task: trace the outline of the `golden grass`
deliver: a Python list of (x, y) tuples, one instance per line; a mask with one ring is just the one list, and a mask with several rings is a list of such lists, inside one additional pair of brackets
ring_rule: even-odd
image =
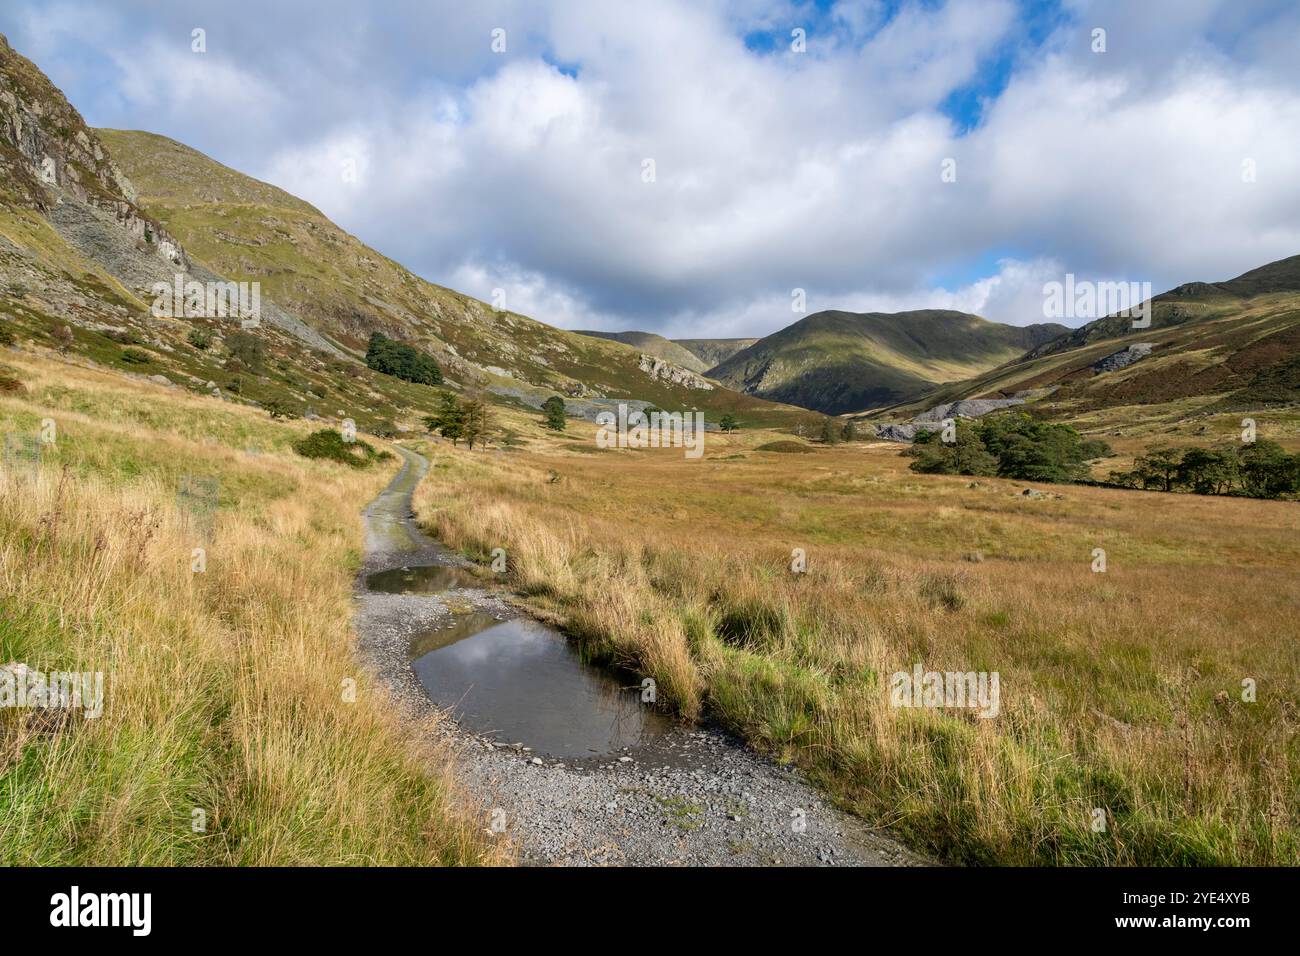
[[(41, 358), (9, 356), (28, 392), (0, 398), (0, 430), (34, 436), (42, 418), (54, 418), (58, 435), (38, 471), (7, 466), (0, 478), (0, 663), (19, 660), (39, 670), (103, 671), (106, 709), (99, 719), (71, 718), (52, 724), (30, 711), (0, 711), (0, 863), (17, 864), (153, 865), (466, 864), (497, 861), (453, 782), (447, 754), (403, 727), (384, 692), (357, 664), (351, 627), (351, 585), (360, 551), (360, 510), (390, 478), (396, 464), (364, 472), (296, 457), (285, 449), (308, 425), (271, 423), (264, 414)], [(202, 543), (201, 521), (178, 506), (177, 483), (186, 473), (220, 480), (220, 502), (206, 546), (206, 572), (191, 573), (192, 549)]]
[[(895, 447), (852, 445), (796, 457), (754, 451), (773, 434), (710, 435), (707, 457), (693, 462), (672, 451), (572, 453), (565, 447), (592, 440), (572, 426), (569, 436), (532, 442), (529, 451), (500, 458), (441, 447), (416, 507), (438, 537), (478, 559), (506, 547), (513, 582), (538, 605), (560, 615), (593, 652), (655, 678), (663, 698), (691, 717), (708, 708), (760, 748), (801, 764), (848, 807), (924, 847), (963, 862), (1079, 864), (1295, 864), (1300, 854), (1300, 759), (1297, 742), (1300, 515), (1295, 504), (1039, 485), (1063, 499), (1026, 500), (1018, 483), (912, 475)], [(998, 671), (1002, 712), (991, 720), (964, 713), (890, 706), (888, 676), (920, 662), (926, 670)], [(794, 548), (808, 552), (807, 574), (788, 570)], [(1092, 573), (1092, 552), (1107, 550), (1107, 573)], [(1247, 677), (1259, 688), (1254, 704), (1241, 698)]]

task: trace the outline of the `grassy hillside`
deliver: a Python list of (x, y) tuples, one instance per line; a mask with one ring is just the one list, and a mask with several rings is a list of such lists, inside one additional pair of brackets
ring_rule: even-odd
[(693, 353), (679, 344), (656, 334), (635, 331), (619, 332), (608, 332), (579, 330), (577, 334), (621, 342), (648, 354), (656, 356), (683, 368), (699, 373), (707, 372), (709, 366)]
[[(703, 460), (687, 461), (677, 452), (594, 451), (590, 436), (549, 439), (504, 463), (439, 447), (435, 465), (447, 479), (417, 495), (418, 514), (440, 537), (485, 563), (496, 546), (509, 550), (511, 580), (540, 610), (560, 617), (591, 653), (655, 678), (661, 695), (687, 714), (712, 713), (759, 748), (804, 767), (847, 807), (927, 848), (967, 863), (1109, 865), (1294, 864), (1300, 856), (1298, 713), (1295, 575), (1300, 564), (1300, 516), (1293, 504), (1068, 487), (1060, 497), (1026, 498), (1016, 482), (911, 475), (895, 446), (853, 444), (790, 455), (760, 451), (770, 431), (710, 437)], [(926, 670), (997, 671), (1001, 682), (1000, 714), (985, 720), (964, 711), (891, 707), (889, 676), (920, 663)], [(795, 548), (806, 551), (807, 574), (789, 571)], [(1108, 551), (1107, 573), (1092, 572), (1093, 550)], [(1253, 703), (1241, 697), (1245, 677), (1259, 688)], [(1107, 827), (1093, 829), (1099, 808)]]
[(638, 348), (560, 330), (512, 312), (497, 312), (478, 300), (427, 282), (340, 229), (310, 205), (277, 188), (238, 173), (181, 144), (149, 132), (100, 130), (99, 135), (140, 192), (140, 204), (181, 240), (190, 255), (222, 275), (262, 282), (263, 294), (345, 349), (360, 352), (375, 329), (428, 350), (458, 384), (484, 387), (538, 404), (547, 396), (637, 398), (667, 408), (697, 408), (716, 413), (737, 412), (756, 422), (784, 420), (791, 412), (749, 397), (687, 388), (653, 378), (638, 366)]
[(733, 355), (710, 372), (711, 376), (737, 390), (837, 415), (911, 399), (933, 390), (937, 384), (967, 378), (1021, 356), (1026, 350), (1065, 331), (1061, 325), (1015, 327), (989, 322), (977, 316), (945, 310), (926, 310), (893, 314), (828, 311), (811, 315)]
[[(1130, 318), (1113, 317), (1089, 324), (1015, 361), (965, 381), (952, 383), (919, 400), (884, 409), (869, 417), (881, 420), (903, 420), (931, 405), (966, 398), (999, 398), (1027, 389), (1045, 389), (1046, 395), (1034, 404), (1039, 413), (1060, 419), (1085, 418), (1103, 409), (1129, 409), (1129, 426), (1147, 417), (1162, 418), (1161, 407), (1175, 408), (1189, 420), (1222, 411), (1269, 411), (1300, 403), (1300, 291), (1286, 291), (1285, 284), (1294, 281), (1295, 258), (1245, 274), (1240, 280), (1214, 285), (1191, 283), (1155, 298), (1151, 328), (1134, 330)], [(1150, 344), (1150, 355), (1114, 371), (1096, 367), (1098, 363), (1134, 343)], [(1257, 290), (1245, 297), (1229, 290)]]
[(728, 339), (678, 339), (673, 341), (695, 355), (706, 366), (706, 371), (715, 367), (738, 352), (760, 341), (755, 338), (730, 338)]
[[(484, 842), (478, 814), (456, 793), (447, 756), (400, 726), (392, 705), (352, 655), (351, 587), (362, 543), (359, 508), (391, 478), (396, 462), (362, 471), (300, 458), (288, 447), (308, 426), (273, 422), (264, 413), (172, 391), (47, 355), (0, 351), (10, 385), (0, 395), (0, 431), (35, 439), (48, 419), (55, 429), (38, 465), (7, 458), (0, 480), (0, 664), (20, 662), (40, 671), (100, 672), (105, 676), (103, 716), (7, 708), (0, 714), (0, 864), (110, 865), (474, 864), (499, 858)], [(205, 532), (205, 507), (187, 508), (179, 491), (187, 476), (215, 480), (215, 509)], [(193, 572), (193, 547), (206, 547), (206, 571)]]

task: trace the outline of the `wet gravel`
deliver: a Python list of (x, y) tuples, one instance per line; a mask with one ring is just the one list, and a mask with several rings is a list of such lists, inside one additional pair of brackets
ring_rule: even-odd
[(356, 623), (361, 654), (410, 717), (453, 745), (461, 782), (480, 803), (485, 830), (512, 843), (522, 863), (545, 865), (680, 865), (913, 866), (927, 863), (886, 835), (870, 830), (862, 821), (829, 805), (799, 773), (760, 757), (722, 729), (686, 723), (645, 745), (604, 756), (564, 760), (533, 753), (522, 741), (503, 741), (467, 732), (426, 696), (408, 660), (411, 637), (453, 621), (453, 611), (479, 610), (503, 620), (527, 615), (491, 582), (432, 595), (378, 594), (363, 588), (366, 575), (395, 567), (434, 564), (464, 566), (462, 561), (415, 530), (408, 491), (428, 467), (423, 458), (407, 451), (407, 468), (366, 512), (368, 553), (358, 579)]

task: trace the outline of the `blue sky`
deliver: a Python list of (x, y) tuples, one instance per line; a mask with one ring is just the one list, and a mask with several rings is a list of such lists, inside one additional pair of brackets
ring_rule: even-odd
[[(813, 0), (648, 0), (644, 3), (408, 0), (362, 5), (349, 0), (227, 0), (223, 3), (61, 0), (5, 0), (0, 29), (59, 84), (93, 125), (149, 129), (310, 200), (346, 229), (435, 282), (485, 298), (504, 289), (507, 307), (565, 327), (636, 328), (683, 336), (765, 334), (792, 322), (791, 290), (804, 289), (810, 310), (955, 307), (1019, 325), (1042, 320), (1043, 284), (1064, 277), (1151, 282), (1157, 290), (1193, 279), (1216, 280), (1300, 251), (1300, 57), (1300, 6), (1281, 0)], [(206, 30), (206, 52), (191, 49), (195, 28)], [(493, 30), (505, 30), (506, 50), (491, 49)], [(794, 29), (805, 31), (806, 51), (790, 47)]]

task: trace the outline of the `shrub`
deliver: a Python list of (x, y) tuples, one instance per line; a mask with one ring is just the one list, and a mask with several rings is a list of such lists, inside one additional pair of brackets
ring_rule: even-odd
[(16, 342), (16, 338), (13, 332), (8, 326), (0, 325), (0, 347), (6, 347), (13, 346)]
[(298, 418), (298, 413), (288, 402), (281, 398), (273, 398), (262, 404), (272, 419), (291, 418)]
[(151, 362), (151, 357), (149, 353), (141, 349), (129, 347), (123, 350), (120, 357), (122, 361), (131, 364), (147, 364)]
[(758, 446), (756, 450), (783, 453), (797, 453), (801, 454), (812, 453), (816, 450), (801, 442), (790, 440), (779, 440)]
[(192, 328), (187, 336), (187, 342), (198, 351), (205, 351), (211, 346), (212, 340), (212, 334), (208, 330), (197, 328)]
[(297, 453), (307, 458), (332, 460), (356, 468), (363, 468), (378, 460), (383, 460), (388, 453), (379, 453), (369, 444), (361, 440), (345, 441), (341, 433), (334, 429), (324, 429), (312, 433), (294, 442), (292, 446)]

